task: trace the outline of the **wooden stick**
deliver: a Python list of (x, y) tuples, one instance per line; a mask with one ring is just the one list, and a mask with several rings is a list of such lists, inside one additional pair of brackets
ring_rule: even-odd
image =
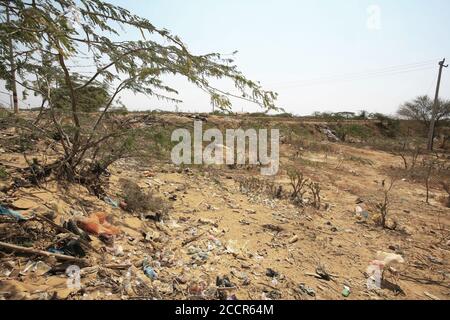
[(262, 285), (268, 287), (277, 291), (280, 291), (280, 288), (277, 288), (268, 284), (262, 282), (258, 282), (257, 284)]
[(117, 270), (124, 270), (129, 268), (132, 266), (129, 264), (117, 265), (111, 264), (108, 264), (101, 266), (108, 269)]
[(206, 234), (206, 232), (204, 232), (200, 234), (184, 241), (183, 240), (182, 245), (183, 247), (190, 243), (195, 241), (202, 237), (202, 236)]
[(42, 256), (50, 257), (54, 257), (57, 259), (65, 261), (69, 261), (82, 264), (85, 265), (89, 265), (88, 261), (87, 260), (74, 257), (60, 254), (53, 253), (36, 249), (19, 246), (3, 242), (0, 242), (0, 248), (8, 249), (14, 251), (30, 254), (34, 254)]

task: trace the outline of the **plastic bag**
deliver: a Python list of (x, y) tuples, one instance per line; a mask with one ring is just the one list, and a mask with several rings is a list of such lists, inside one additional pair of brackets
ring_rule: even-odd
[(87, 232), (91, 234), (98, 235), (102, 235), (100, 234), (111, 236), (116, 235), (120, 233), (120, 229), (114, 226), (107, 221), (107, 214), (103, 212), (97, 212), (92, 214), (87, 218), (83, 218), (79, 219), (77, 223), (80, 228)]

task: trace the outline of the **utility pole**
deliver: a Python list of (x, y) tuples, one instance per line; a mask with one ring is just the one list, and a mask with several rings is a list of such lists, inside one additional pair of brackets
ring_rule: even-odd
[[(14, 59), (13, 42), (11, 36), (9, 39), (9, 50), (11, 74), (11, 82), (13, 105), (14, 113), (17, 114), (19, 113), (18, 100), (17, 88), (16, 81), (16, 73)], [(9, 8), (7, 7), (6, 7), (6, 18), (8, 25), (10, 22)]]
[(442, 69), (448, 67), (448, 65), (444, 65), (446, 59), (444, 58), (443, 60), (439, 62), (439, 72), (436, 90), (435, 97), (432, 114), (430, 124), (428, 140), (428, 151), (432, 151), (433, 150), (433, 146), (435, 129), (436, 119), (438, 111), (439, 99), (439, 95), (440, 85), (442, 73)]

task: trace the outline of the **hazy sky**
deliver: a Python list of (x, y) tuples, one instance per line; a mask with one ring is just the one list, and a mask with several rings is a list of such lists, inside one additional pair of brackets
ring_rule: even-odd
[[(314, 111), (355, 111), (363, 109), (386, 113), (394, 113), (400, 103), (421, 94), (434, 95), (439, 60), (446, 56), (450, 61), (450, 0), (387, 0), (377, 1), (355, 0), (239, 0), (109, 0), (115, 4), (122, 6), (141, 16), (146, 17), (159, 27), (164, 27), (181, 37), (194, 53), (220, 52), (230, 53), (237, 49), (236, 63), (248, 78), (261, 81), (264, 87), (279, 93), (278, 105), (295, 114), (309, 114)], [(208, 97), (201, 91), (178, 79), (174, 83), (184, 103), (178, 106), (185, 111), (207, 111), (211, 109)], [(129, 109), (174, 109), (174, 105), (140, 96), (125, 94), (122, 99)], [(444, 71), (441, 92), (442, 97), (450, 98), (450, 67)], [(258, 107), (235, 101), (233, 111), (257, 111)]]

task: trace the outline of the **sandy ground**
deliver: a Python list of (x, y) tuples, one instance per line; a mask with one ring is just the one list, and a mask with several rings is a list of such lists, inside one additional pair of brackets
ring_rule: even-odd
[[(437, 199), (444, 194), (433, 188), (430, 205), (425, 203), (425, 190), (422, 185), (406, 180), (397, 181), (392, 191), (389, 219), (397, 222), (396, 230), (381, 229), (373, 220), (377, 212), (368, 204), (374, 199), (381, 198), (380, 183), (387, 178), (384, 170), (390, 166), (401, 167), (401, 159), (385, 152), (336, 144), (338, 151), (332, 154), (302, 151), (301, 158), (289, 157), (296, 152), (291, 146), (282, 145), (281, 172), (274, 180), (289, 191), (289, 180), (283, 168), (297, 166), (311, 179), (321, 184), (322, 208), (296, 207), (285, 199), (279, 200), (262, 193), (243, 193), (239, 186), (239, 179), (259, 175), (259, 169), (198, 168), (180, 169), (168, 164), (143, 167), (129, 160), (116, 163), (112, 169), (108, 194), (115, 200), (120, 192), (118, 182), (121, 177), (137, 181), (142, 188), (155, 190), (166, 199), (176, 194), (168, 218), (162, 222), (149, 221), (137, 214), (131, 214), (111, 206), (91, 195), (82, 186), (60, 186), (50, 183), (43, 188), (20, 189), (8, 197), (16, 207), (23, 208), (24, 215), (47, 211), (51, 207), (57, 214), (54, 222), (58, 223), (80, 212), (84, 215), (100, 210), (111, 214), (122, 232), (115, 240), (114, 247), (109, 247), (93, 236), (92, 246), (99, 252), (87, 251), (91, 267), (82, 269), (81, 287), (68, 288), (64, 271), (40, 275), (38, 271), (22, 272), (28, 261), (42, 261), (55, 268), (56, 261), (36, 256), (0, 254), (0, 299), (146, 299), (207, 299), (221, 297), (244, 299), (450, 299), (449, 241), (450, 213)], [(381, 290), (368, 290), (365, 272), (370, 262), (374, 259), (378, 251), (400, 254), (405, 260), (396, 273), (387, 274)], [(5, 241), (14, 229), (23, 228), (42, 236), (54, 233), (51, 227), (37, 222), (26, 222), (24, 227), (0, 221), (1, 241)], [(25, 165), (20, 154), (1, 153), (0, 160), (3, 164)], [(152, 261), (158, 278), (153, 280), (145, 276), (141, 265), (146, 256)], [(368, 219), (358, 217), (355, 212), (357, 198), (367, 201), (370, 214)], [(229, 276), (232, 286), (226, 289), (216, 287), (216, 276)], [(369, 164), (340, 160), (339, 153), (371, 160)], [(319, 266), (332, 276), (329, 281), (313, 276)], [(48, 243), (37, 238), (33, 246), (43, 249)], [(128, 265), (122, 270), (107, 268), (107, 264)], [(344, 297), (342, 293), (344, 286), (350, 287), (350, 296)], [(278, 273), (274, 278), (267, 275), (268, 267)], [(311, 289), (309, 293), (299, 287)]]

